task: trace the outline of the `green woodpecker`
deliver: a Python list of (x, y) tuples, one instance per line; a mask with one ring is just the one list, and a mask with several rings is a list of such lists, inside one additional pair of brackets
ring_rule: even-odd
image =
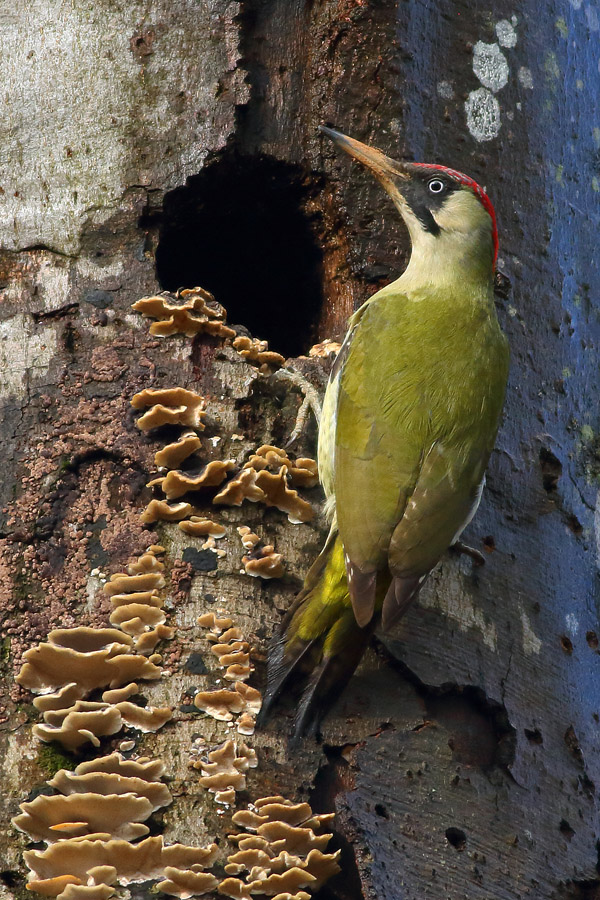
[(322, 128), (335, 144), (370, 169), (392, 199), (408, 229), (413, 249), (403, 275), (368, 299), (350, 319), (348, 331), (332, 371), (325, 397), (319, 433), (318, 461), (331, 528), (325, 547), (308, 573), (303, 588), (271, 650), (263, 719), (289, 676), (310, 673), (296, 716), (296, 735), (302, 734), (339, 692), (358, 664), (378, 618), (386, 630), (403, 614), (445, 552), (455, 544), (478, 507), (500, 419), (508, 371), (508, 345), (497, 320), (493, 291), (498, 238), (493, 207), (485, 191), (472, 179), (452, 169), (436, 165), (402, 163), (332, 129)]

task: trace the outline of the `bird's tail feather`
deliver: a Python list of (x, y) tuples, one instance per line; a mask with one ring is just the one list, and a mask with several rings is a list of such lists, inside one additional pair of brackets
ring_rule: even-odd
[[(337, 533), (332, 531), (323, 550), (307, 574), (304, 586), (273, 640), (269, 651), (268, 682), (258, 724), (264, 724), (283, 687), (292, 675), (307, 680), (295, 718), (294, 733), (296, 738), (316, 727), (322, 715), (352, 675), (362, 656), (372, 632), (372, 625), (362, 628), (356, 622), (348, 590), (343, 548)], [(387, 582), (382, 588), (381, 600), (387, 588)]]

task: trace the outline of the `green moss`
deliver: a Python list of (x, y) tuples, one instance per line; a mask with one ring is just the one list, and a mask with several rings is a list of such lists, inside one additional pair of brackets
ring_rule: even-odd
[(567, 38), (568, 34), (568, 27), (564, 17), (560, 16), (562, 17), (557, 18), (555, 22), (555, 26), (562, 38)]
[(55, 775), (61, 769), (72, 769), (74, 765), (72, 758), (55, 744), (43, 744), (40, 749), (36, 761), (39, 767), (49, 778)]
[(65, 472), (70, 469), (72, 462), (70, 456), (64, 456), (61, 460), (59, 465), (58, 470), (59, 475), (61, 475)]

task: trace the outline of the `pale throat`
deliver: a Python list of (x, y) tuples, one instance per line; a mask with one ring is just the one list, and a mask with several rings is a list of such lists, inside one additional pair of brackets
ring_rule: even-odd
[(433, 214), (440, 231), (436, 234), (427, 231), (412, 211), (400, 198), (396, 205), (409, 231), (412, 245), (411, 256), (407, 267), (398, 282), (406, 290), (431, 285), (436, 287), (468, 285), (478, 292), (491, 290), (494, 273), (494, 247), (491, 218), (478, 199), (469, 191), (458, 191), (448, 199), (444, 206)]
[(437, 236), (427, 232), (418, 225), (419, 230), (411, 228), (412, 250), (408, 266), (398, 280), (398, 285), (407, 291), (417, 288), (432, 285), (439, 289), (445, 286), (467, 286), (487, 292), (493, 288), (493, 259), (494, 251), (490, 227), (485, 226), (467, 234), (460, 232), (442, 230)]

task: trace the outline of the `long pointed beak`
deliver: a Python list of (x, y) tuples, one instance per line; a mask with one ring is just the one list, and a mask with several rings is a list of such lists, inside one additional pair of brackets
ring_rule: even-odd
[(400, 189), (401, 181), (410, 180), (411, 176), (406, 165), (390, 158), (380, 151), (326, 126), (320, 125), (320, 131), (332, 139), (335, 144), (364, 165), (371, 171), (391, 198), (403, 218), (409, 214), (409, 207)]
[(397, 189), (393, 183), (396, 179), (406, 179), (410, 177), (403, 164), (388, 157), (382, 152), (331, 128), (321, 125), (319, 130), (332, 139), (335, 144), (372, 171), (389, 191), (389, 186), (393, 185)]

